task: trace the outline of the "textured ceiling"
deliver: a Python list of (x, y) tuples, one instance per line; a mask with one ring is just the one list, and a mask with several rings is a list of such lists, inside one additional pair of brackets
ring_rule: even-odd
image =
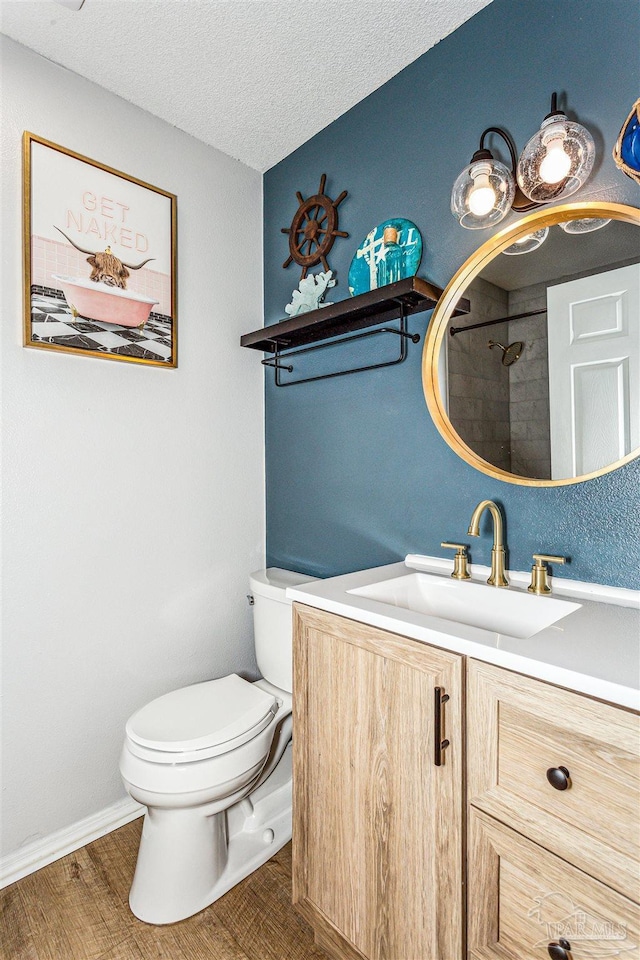
[(4, 34), (260, 171), (268, 169), (390, 78), (491, 1), (487, 0), (87, 0), (78, 12), (46, 0), (0, 0), (0, 29)]

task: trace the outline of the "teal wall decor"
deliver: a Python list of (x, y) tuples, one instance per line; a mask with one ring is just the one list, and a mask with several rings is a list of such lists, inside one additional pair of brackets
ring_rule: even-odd
[[(567, 112), (576, 112), (595, 137), (597, 154), (594, 172), (574, 201), (602, 199), (640, 206), (638, 185), (616, 168), (612, 155), (624, 109), (636, 100), (640, 86), (640, 10), (636, 0), (496, 0), (264, 175), (265, 325), (279, 321), (291, 289), (290, 274), (280, 268), (287, 251), (287, 238), (280, 233), (283, 211), (290, 209), (292, 190), (313, 193), (329, 156), (334, 183), (349, 182), (349, 203), (341, 207), (341, 226), (354, 238), (363, 238), (373, 225), (406, 210), (426, 238), (420, 274), (443, 288), (473, 251), (496, 230), (462, 230), (450, 211), (450, 194), (455, 177), (477, 145), (478, 132), (496, 123), (509, 131), (520, 151), (537, 128), (551, 88), (568, 94)], [(474, 506), (485, 497), (499, 502), (505, 513), (510, 569), (529, 570), (534, 551), (572, 557), (570, 563), (554, 572), (556, 576), (640, 588), (640, 459), (597, 479), (561, 487), (522, 487), (483, 475), (457, 456), (440, 435), (427, 410), (422, 386), (420, 349), (415, 350), (398, 366), (305, 384), (290, 390), (277, 390), (270, 375), (265, 380), (267, 563), (326, 577), (399, 560), (411, 552), (443, 556), (442, 539), (463, 541)], [(354, 248), (343, 242), (332, 249), (332, 268), (346, 278)], [(471, 551), (473, 562), (489, 564), (491, 537), (487, 522)], [(424, 334), (432, 314), (422, 313), (409, 319), (409, 331)], [(332, 292), (332, 299), (348, 296), (345, 283)], [(497, 229), (519, 219), (513, 212)]]
[(354, 296), (416, 274), (422, 257), (422, 239), (419, 229), (412, 221), (402, 218), (393, 218), (384, 221), (369, 232), (359, 246), (350, 265), (348, 277), (349, 293)]

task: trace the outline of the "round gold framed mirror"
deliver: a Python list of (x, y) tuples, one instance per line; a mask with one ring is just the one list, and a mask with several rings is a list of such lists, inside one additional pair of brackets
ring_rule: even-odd
[(612, 202), (587, 202), (542, 208), (495, 234), (475, 251), (451, 279), (434, 311), (423, 352), (423, 384), (428, 408), (441, 435), (460, 457), (485, 474), (508, 482), (533, 486), (556, 486), (586, 481), (615, 469), (640, 455), (640, 209)]

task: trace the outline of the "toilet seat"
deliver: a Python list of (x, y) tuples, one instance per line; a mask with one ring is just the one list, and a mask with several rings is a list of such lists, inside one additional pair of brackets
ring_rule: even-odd
[(135, 756), (157, 763), (173, 764), (198, 761), (225, 754), (253, 739), (273, 721), (281, 704), (276, 696), (233, 674), (223, 678), (196, 684), (173, 691), (154, 700), (135, 713), (126, 724), (127, 747)]

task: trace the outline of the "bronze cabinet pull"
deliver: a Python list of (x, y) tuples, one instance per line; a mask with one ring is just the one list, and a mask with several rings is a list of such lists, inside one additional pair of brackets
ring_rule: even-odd
[(548, 768), (546, 775), (547, 779), (551, 786), (558, 790), (562, 791), (571, 788), (571, 778), (568, 769), (563, 766)]
[(571, 960), (571, 944), (566, 940), (561, 938), (557, 941), (553, 941), (549, 943), (547, 949), (551, 960)]
[(443, 706), (449, 700), (449, 696), (444, 691), (442, 687), (436, 686), (434, 689), (434, 763), (437, 767), (443, 765), (444, 759), (443, 752), (449, 745), (449, 739), (442, 739), (443, 723)]

